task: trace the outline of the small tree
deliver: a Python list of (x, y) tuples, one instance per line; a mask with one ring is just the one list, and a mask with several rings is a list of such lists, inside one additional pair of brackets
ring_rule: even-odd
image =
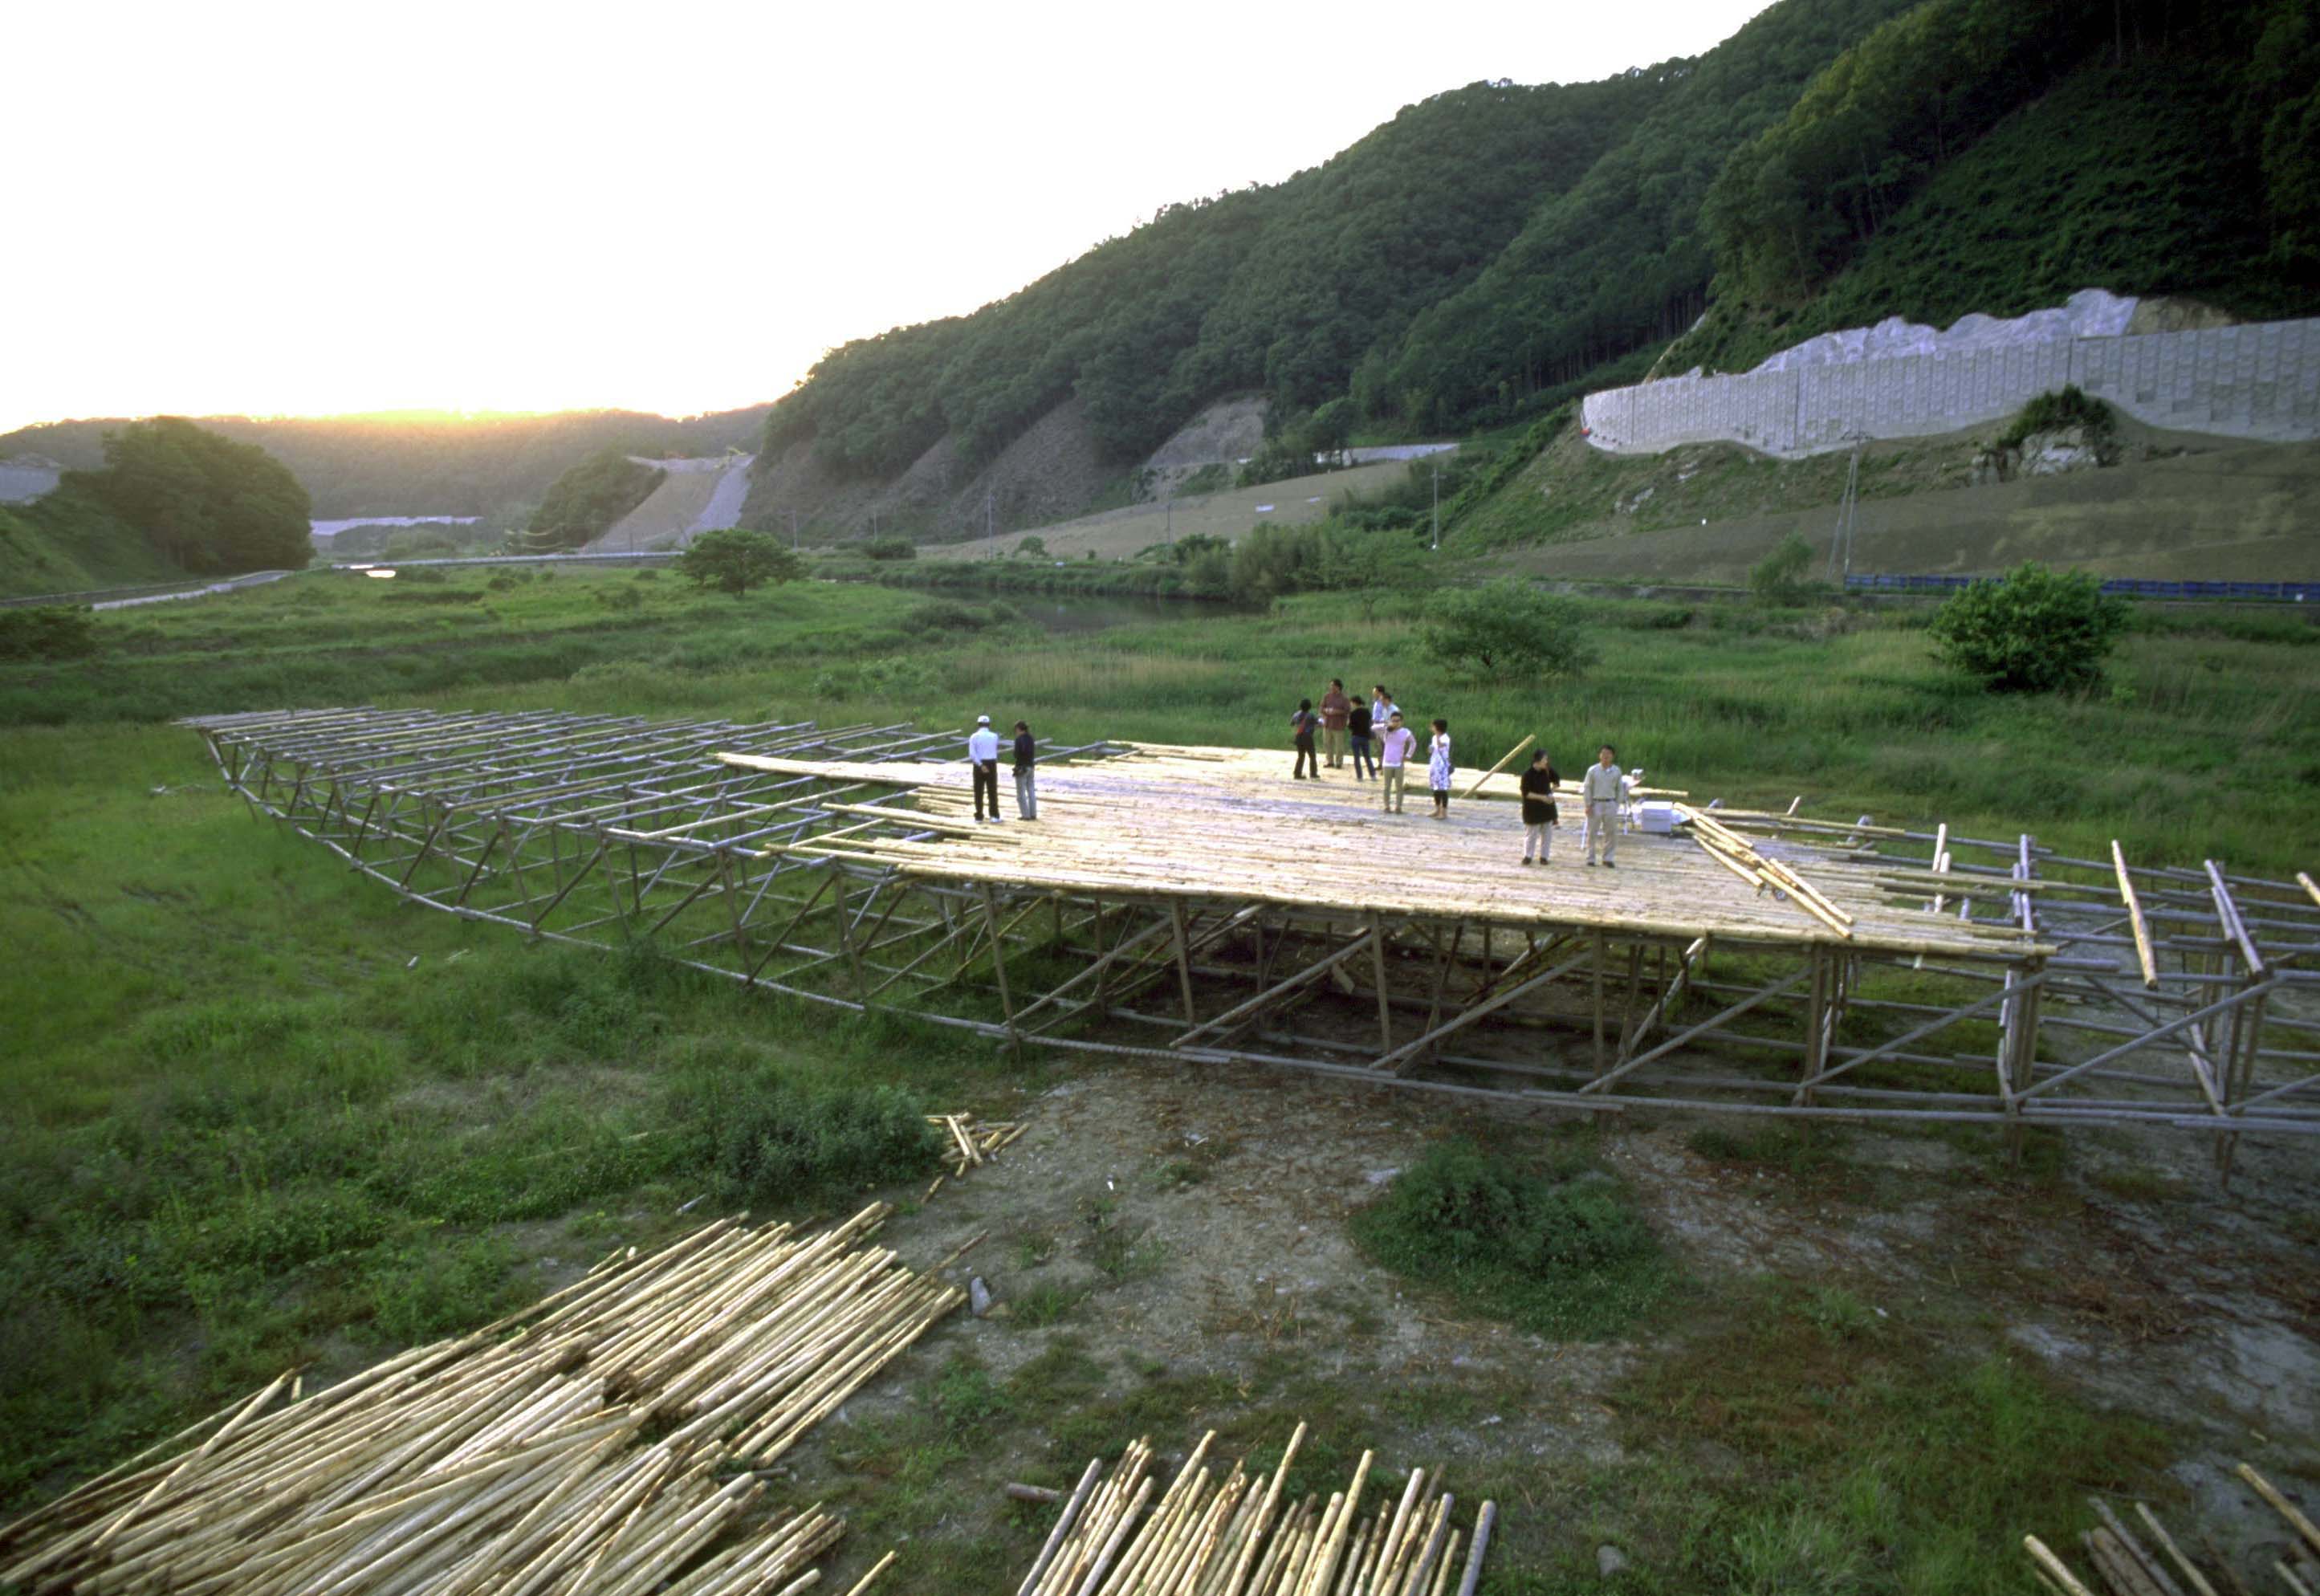
[(1800, 532), (1792, 530), (1775, 549), (1750, 570), (1749, 585), (1753, 594), (1763, 602), (1774, 604), (1794, 604), (1810, 596), (1818, 585), (1807, 576), (1816, 557), (1812, 547)]
[(1364, 530), (1333, 527), (1323, 533), (1318, 572), (1321, 587), (1353, 593), (1365, 621), (1373, 620), (1378, 604), (1388, 596), (1421, 594), (1436, 585), (1437, 567), (1412, 532), (1400, 530)]
[(701, 586), (742, 596), (752, 586), (769, 583), (777, 585), (799, 578), (803, 573), (803, 561), (764, 532), (732, 529), (702, 532), (677, 558), (680, 574)]
[(876, 561), (897, 561), (916, 559), (917, 554), (916, 546), (907, 539), (899, 537), (889, 537), (874, 540), (865, 544), (864, 551), (870, 559)]
[(1455, 670), (1500, 680), (1521, 680), (1581, 674), (1594, 663), (1595, 653), (1586, 641), (1582, 610), (1568, 598), (1542, 594), (1518, 581), (1501, 579), (1477, 586), (1445, 590), (1431, 601), (1421, 636), (1422, 646), (1431, 657)]
[(2089, 573), (2056, 571), (2027, 562), (1999, 581), (1979, 583), (1953, 594), (1936, 612), (1928, 626), (1944, 662), (1980, 678), (1987, 688), (1997, 691), (2043, 692), (2087, 685), (2099, 679), (2105, 663), (2128, 623), (2126, 602), (2101, 592), (2099, 581)]
[(1016, 555), (1027, 558), (1043, 558), (1047, 557), (1048, 551), (1042, 537), (1033, 534), (1026, 536), (1020, 540), (1014, 551)]

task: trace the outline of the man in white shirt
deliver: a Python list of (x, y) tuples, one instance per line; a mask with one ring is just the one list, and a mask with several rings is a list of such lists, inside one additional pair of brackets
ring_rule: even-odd
[(999, 803), (996, 776), (1000, 741), (988, 713), (978, 716), (976, 730), (969, 738), (967, 747), (977, 823), (983, 822), (985, 798), (987, 793), (991, 823), (1004, 823)]
[(1622, 773), (1616, 762), (1616, 748), (1607, 744), (1600, 748), (1598, 764), (1588, 768), (1580, 785), (1585, 813), (1583, 840), (1587, 866), (1595, 866), (1600, 844), (1602, 866), (1613, 869), (1618, 804), (1622, 790)]
[(1407, 761), (1414, 750), (1417, 739), (1414, 732), (1403, 725), (1401, 714), (1397, 710), (1390, 714), (1381, 743), (1381, 786), (1385, 813), (1400, 813), (1403, 798)]

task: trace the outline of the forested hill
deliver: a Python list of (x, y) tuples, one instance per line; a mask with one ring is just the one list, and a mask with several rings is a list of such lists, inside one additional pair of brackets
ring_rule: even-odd
[[(475, 515), (498, 520), (518, 518), (539, 503), (550, 485), (570, 468), (606, 449), (629, 453), (717, 455), (728, 448), (754, 449), (768, 410), (759, 406), (678, 421), (657, 414), (621, 411), (511, 414), (387, 413), (316, 418), (198, 417), (200, 426), (239, 441), (257, 444), (288, 467), (312, 497), (314, 516), (325, 519), (405, 514)], [(76, 469), (92, 469), (103, 463), (103, 437), (130, 423), (115, 419), (46, 423), (0, 436), (0, 458), (24, 452), (45, 455)]]
[(1104, 459), (1134, 463), (1210, 400), (1257, 390), (1300, 448), (1356, 433), (1475, 431), (1524, 419), (1584, 387), (1627, 379), (1711, 311), (1695, 340), (1708, 355), (1742, 353), (1837, 313), (1859, 321), (2020, 311), (2091, 285), (2131, 294), (2198, 293), (2249, 315), (2309, 306), (2320, 224), (2320, 42), (2305, 0), (1781, 0), (1715, 50), (1583, 86), (1476, 84), (1413, 105), (1329, 162), (1279, 183), (1164, 208), (1151, 221), (973, 315), (895, 330), (837, 349), (771, 414), (759, 469), (802, 445), (825, 473), (891, 479), (943, 439), (977, 469), (1065, 399), (1074, 399)]

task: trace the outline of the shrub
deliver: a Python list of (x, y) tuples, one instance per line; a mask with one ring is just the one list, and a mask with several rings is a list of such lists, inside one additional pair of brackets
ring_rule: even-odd
[(1585, 638), (1582, 609), (1572, 599), (1543, 594), (1518, 581), (1503, 579), (1468, 588), (1454, 588), (1438, 594), (1428, 606), (1420, 642), (1428, 657), (1455, 670), (1503, 681), (1581, 674), (1596, 658)]
[(1026, 536), (1020, 540), (1014, 551), (1017, 556), (1028, 558), (1047, 558), (1048, 551), (1043, 539), (1037, 534)]
[(2059, 390), (2039, 394), (2029, 400), (1995, 442), (1999, 449), (2018, 449), (2032, 434), (2060, 431), (2074, 426), (2083, 428), (2088, 440), (2101, 453), (2112, 441), (2116, 430), (2115, 413), (2107, 403), (2090, 396), (2074, 384)]
[(703, 532), (677, 558), (679, 573), (698, 585), (737, 595), (745, 594), (748, 587), (770, 582), (776, 585), (799, 578), (805, 569), (802, 559), (765, 533), (735, 529)]
[(923, 1117), (921, 1105), (896, 1088), (848, 1086), (810, 1088), (784, 1081), (737, 1091), (706, 1121), (713, 1143), (712, 1162), (737, 1200), (781, 1196), (816, 1185), (849, 1189), (920, 1175), (937, 1166), (942, 1143)]
[(2098, 579), (2084, 572), (2059, 572), (2027, 562), (2000, 581), (1976, 584), (1952, 595), (1936, 612), (1928, 626), (1943, 661), (1980, 679), (1994, 691), (2044, 692), (2089, 685), (2100, 678), (2104, 663), (2127, 626), (2129, 608), (2125, 601), (2101, 593)]
[(96, 652), (97, 634), (92, 609), (52, 605), (0, 609), (0, 659), (57, 660), (83, 657)]
[(1773, 551), (1751, 569), (1749, 580), (1750, 590), (1761, 602), (1789, 606), (1801, 602), (1823, 586), (1808, 576), (1816, 558), (1812, 547), (1800, 532), (1792, 530)]
[(908, 540), (898, 537), (875, 539), (864, 546), (863, 551), (869, 559), (880, 561), (897, 561), (914, 560), (917, 557), (917, 547)]
[(1489, 1152), (1469, 1140), (1439, 1143), (1393, 1181), (1385, 1197), (1355, 1217), (1354, 1238), (1372, 1258), (1409, 1276), (1447, 1287), (1495, 1314), (1544, 1333), (1585, 1337), (1613, 1334), (1656, 1302), (1672, 1280), (1658, 1242), (1635, 1210), (1623, 1185), (1581, 1156), (1539, 1165)]

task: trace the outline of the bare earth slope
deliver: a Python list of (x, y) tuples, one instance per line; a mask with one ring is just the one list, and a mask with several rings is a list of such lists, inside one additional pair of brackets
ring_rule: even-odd
[(739, 456), (718, 458), (653, 460), (665, 474), (658, 486), (640, 505), (586, 546), (587, 551), (644, 549), (667, 540), (681, 547), (700, 532), (737, 525), (753, 457)]

